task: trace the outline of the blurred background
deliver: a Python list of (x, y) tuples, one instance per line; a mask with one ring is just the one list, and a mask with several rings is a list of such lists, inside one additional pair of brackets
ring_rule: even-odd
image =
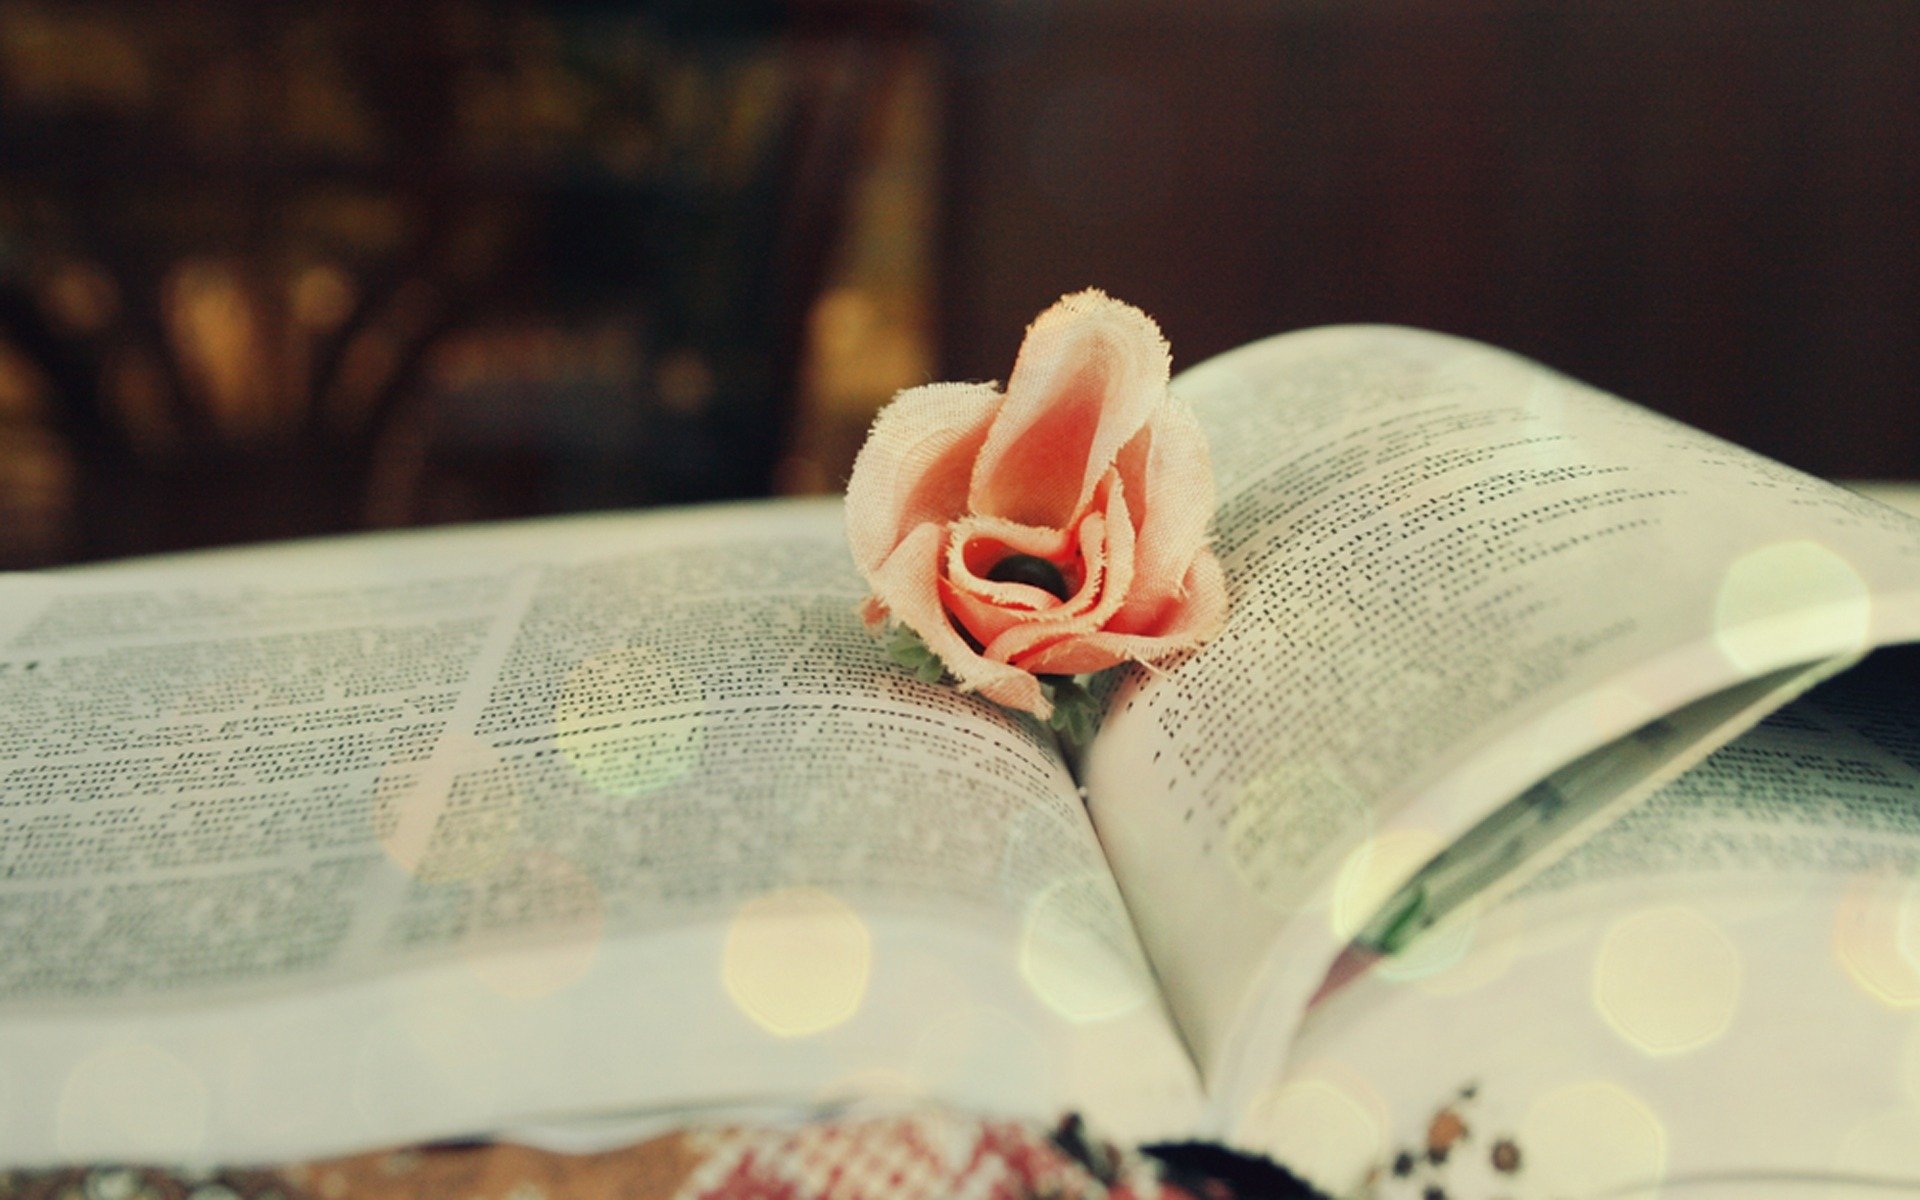
[(1493, 341), (1814, 472), (1858, 479), (1920, 476), (1920, 8), (1910, 0), (689, 0), (668, 2), (0, 0), (0, 567), (22, 567), (281, 536), (839, 488), (873, 411), (898, 388), (937, 378), (1005, 378), (1025, 322), (1061, 293), (1096, 284), (1157, 316), (1183, 365), (1287, 327), (1356, 320), (1412, 323)]

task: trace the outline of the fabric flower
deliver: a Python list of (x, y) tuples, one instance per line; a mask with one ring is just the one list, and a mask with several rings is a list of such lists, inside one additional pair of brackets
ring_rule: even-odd
[(1169, 393), (1170, 355), (1156, 324), (1142, 312), (1092, 289), (1060, 299), (1029, 326), (1004, 393), (992, 384), (939, 383), (905, 390), (879, 415), (853, 467), (845, 504), (853, 559), (872, 589), (861, 616), (877, 632), (893, 620), (913, 630), (964, 689), (1045, 720), (1052, 706), (1038, 676), (1086, 674), (1129, 661), (1156, 663), (1199, 645), (1219, 631), (1226, 613), (1225, 576), (1206, 542), (1215, 497), (1206, 441), (1189, 408)]

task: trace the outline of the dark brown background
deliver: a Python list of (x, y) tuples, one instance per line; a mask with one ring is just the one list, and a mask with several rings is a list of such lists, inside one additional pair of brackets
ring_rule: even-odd
[(1911, 477), (1920, 462), (1920, 6), (1903, 0), (1452, 0), (1448, 2), (1060, 3), (991, 4), (948, 36), (947, 196), (940, 331), (946, 368), (961, 376), (1001, 376), (1022, 323), (1056, 294), (1095, 283), (1155, 313), (1183, 363), (1294, 326), (1346, 321), (1403, 322), (1488, 339), (1819, 473)]
[(896, 389), (936, 378), (1005, 378), (1025, 322), (1061, 293), (1097, 285), (1158, 317), (1181, 365), (1286, 328), (1345, 321), (1403, 322), (1490, 340), (1820, 474), (1920, 478), (1920, 5), (1908, 0), (760, 0), (424, 0), (420, 2), (0, 0), (0, 568), (339, 529), (838, 489), (872, 412)]

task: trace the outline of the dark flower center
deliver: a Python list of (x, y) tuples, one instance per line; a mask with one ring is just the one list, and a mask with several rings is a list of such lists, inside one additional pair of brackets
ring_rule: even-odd
[(1066, 578), (1058, 566), (1046, 559), (1033, 555), (1014, 553), (1001, 560), (985, 574), (990, 581), (1018, 583), (1038, 588), (1063, 601), (1072, 595)]

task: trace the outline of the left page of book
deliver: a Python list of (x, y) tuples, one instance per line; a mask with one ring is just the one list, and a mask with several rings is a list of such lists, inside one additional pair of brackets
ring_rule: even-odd
[(864, 1101), (928, 1099), (1041, 1116), (1079, 1107), (1102, 1128), (1137, 1137), (1187, 1130), (1199, 1106), (1194, 1070), (1164, 1012), (1069, 774), (1043, 730), (894, 668), (859, 625), (837, 505), (815, 502), (394, 535), (0, 579), (0, 1162), (102, 1160), (267, 1161), (593, 1116), (808, 1110)]

